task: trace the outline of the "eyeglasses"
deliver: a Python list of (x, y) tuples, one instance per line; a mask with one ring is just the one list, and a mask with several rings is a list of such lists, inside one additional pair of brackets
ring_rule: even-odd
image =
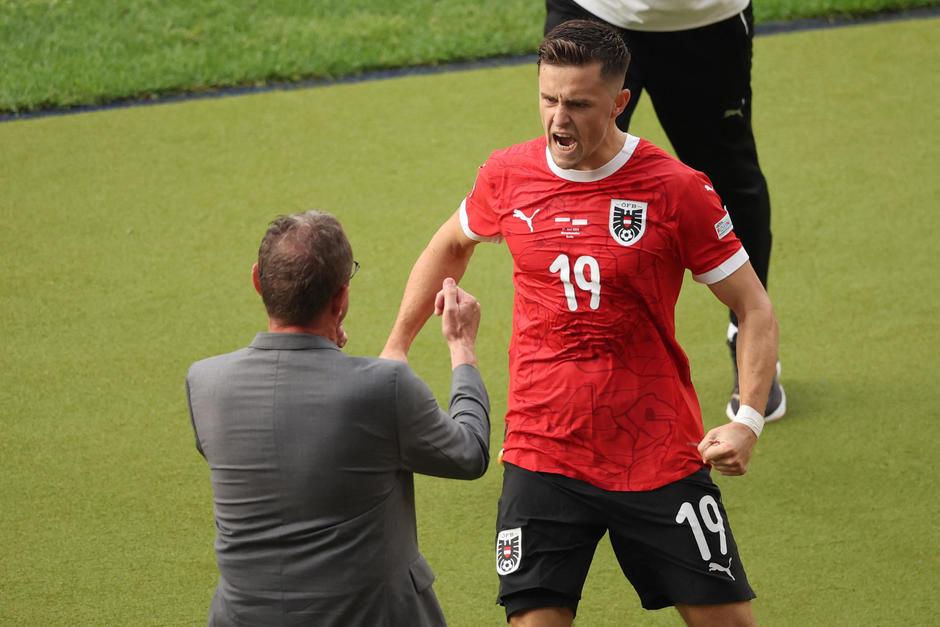
[(353, 267), (350, 276), (350, 280), (355, 276), (358, 271), (360, 267), (360, 263), (354, 260), (353, 261)]

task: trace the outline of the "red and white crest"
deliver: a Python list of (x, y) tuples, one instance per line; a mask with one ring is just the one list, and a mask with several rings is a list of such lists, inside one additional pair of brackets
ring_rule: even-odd
[(499, 531), (496, 543), (496, 570), (499, 575), (504, 575), (512, 573), (518, 569), (522, 558), (522, 552), (521, 548), (522, 536), (521, 528)]
[(622, 199), (611, 199), (610, 208), (609, 229), (612, 236), (618, 243), (624, 246), (631, 246), (642, 237), (645, 231), (648, 204), (644, 202)]

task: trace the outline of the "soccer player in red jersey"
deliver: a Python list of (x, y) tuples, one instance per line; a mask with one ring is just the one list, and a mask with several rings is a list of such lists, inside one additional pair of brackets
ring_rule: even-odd
[[(474, 187), (453, 216), (435, 234), (413, 268), (383, 357), (401, 360), (433, 309), (434, 296), (444, 277), (462, 277), (477, 242), (506, 242), (513, 256), (515, 293), (502, 493), (497, 522), (496, 566), (500, 579), (499, 600), (511, 625), (571, 625), (597, 542), (607, 531), (621, 567), (648, 610), (675, 606), (688, 625), (751, 625), (754, 620), (750, 602), (753, 597), (709, 466), (728, 476), (744, 474), (763, 424), (763, 410), (775, 372), (778, 330), (773, 308), (708, 178), (643, 140), (618, 130), (615, 121), (631, 96), (622, 86), (630, 55), (616, 30), (592, 21), (570, 21), (548, 33), (539, 50), (539, 88), (544, 137), (494, 152), (480, 169)], [(705, 433), (686, 357), (675, 338), (674, 309), (686, 268), (737, 315), (741, 406), (733, 421)]]

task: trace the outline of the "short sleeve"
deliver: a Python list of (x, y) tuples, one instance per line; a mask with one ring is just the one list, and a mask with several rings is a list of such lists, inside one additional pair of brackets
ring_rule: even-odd
[(492, 157), (479, 168), (474, 187), (461, 204), (459, 210), (460, 222), (465, 235), (470, 239), (481, 242), (487, 241), (497, 243), (502, 242), (502, 236), (500, 232), (496, 200), (498, 187), (498, 167)]
[(692, 273), (696, 281), (709, 284), (722, 280), (738, 269), (748, 260), (748, 256), (734, 232), (730, 217), (708, 178), (700, 172), (693, 172), (679, 198), (677, 213), (680, 257), (683, 263)]

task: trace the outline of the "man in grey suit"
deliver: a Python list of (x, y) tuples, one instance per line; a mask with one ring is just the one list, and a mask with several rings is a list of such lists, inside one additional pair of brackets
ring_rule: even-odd
[(341, 625), (345, 626), (444, 626), (444, 617), (431, 586), (435, 576), (417, 547), (413, 472), (459, 479), (482, 477), (489, 463), (489, 401), (476, 364), (474, 345), (480, 317), (479, 303), (447, 278), (436, 302), (453, 367), (449, 412), (442, 411), (430, 389), (403, 361), (350, 357), (340, 350), (347, 340), (343, 322), (349, 306), (349, 282), (358, 265), (340, 223), (327, 212), (311, 211), (273, 221), (262, 242), (251, 276), (268, 312), (269, 330), (258, 334), (249, 347), (192, 364), (185, 381), (197, 448), (208, 462), (213, 490), (219, 582), (209, 610), (209, 626)]

